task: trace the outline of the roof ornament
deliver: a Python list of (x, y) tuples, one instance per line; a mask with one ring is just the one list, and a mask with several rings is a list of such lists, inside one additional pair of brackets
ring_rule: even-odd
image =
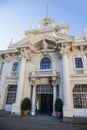
[(56, 39), (57, 37), (54, 31), (53, 30), (53, 35)]
[(58, 39), (53, 29), (53, 35), (56, 40), (58, 40)]
[(11, 38), (11, 40), (8, 47), (9, 49), (13, 43), (13, 38)]
[[(69, 47), (69, 46), (64, 45), (66, 44), (62, 44), (62, 47), (58, 46), (57, 42), (56, 45), (55, 49), (57, 46), (58, 51), (59, 49), (61, 54), (66, 53), (68, 53)], [(54, 31), (53, 30), (53, 35), (56, 40), (58, 41), (58, 37), (56, 35)]]
[(87, 34), (87, 28), (85, 27), (84, 29), (84, 33)]
[(84, 28), (84, 41), (86, 39), (87, 41), (87, 28)]
[(47, 49), (48, 45), (46, 41), (43, 39), (43, 43), (44, 49)]
[(31, 31), (33, 29), (33, 25), (31, 24), (29, 28)]

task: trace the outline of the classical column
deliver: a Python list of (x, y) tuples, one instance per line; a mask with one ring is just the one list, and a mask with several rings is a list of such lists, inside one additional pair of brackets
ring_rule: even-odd
[(62, 65), (63, 69), (62, 67), (63, 71), (62, 74), (63, 72), (63, 84), (64, 98), (64, 102), (63, 111), (63, 115), (67, 117), (72, 117), (73, 116), (72, 113), (72, 109), (71, 100), (70, 87), (70, 82), (69, 75), (69, 71), (68, 58), (66, 53), (63, 53), (62, 56)]
[(55, 107), (55, 102), (57, 97), (55, 96), (57, 95), (56, 92), (56, 85), (53, 85), (53, 111), (52, 116), (56, 116)]
[(35, 115), (36, 113), (35, 108), (36, 110), (35, 98), (36, 100), (36, 87), (37, 86), (33, 85), (33, 89), (32, 96), (32, 104), (31, 115)]
[[(8, 62), (5, 60), (4, 59), (3, 66), (1, 75), (0, 84), (0, 109), (4, 109), (5, 107), (6, 101), (6, 97), (5, 86), (6, 82), (5, 84), (5, 78), (8, 66)], [(7, 86), (6, 85), (6, 87), (7, 87)]]
[(20, 114), (21, 110), (20, 112), (20, 106), (22, 98), (23, 91), (24, 83), (25, 73), (26, 61), (26, 57), (27, 56), (23, 55), (22, 54), (20, 67), (19, 76), (18, 82), (17, 91), (16, 101), (12, 106), (12, 114), (13, 112), (19, 114)]

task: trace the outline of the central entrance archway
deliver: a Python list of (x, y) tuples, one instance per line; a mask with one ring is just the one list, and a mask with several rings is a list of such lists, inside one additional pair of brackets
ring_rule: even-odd
[(40, 113), (43, 114), (51, 114), (53, 111), (53, 86), (51, 85), (38, 85), (36, 89), (37, 98), (40, 104)]

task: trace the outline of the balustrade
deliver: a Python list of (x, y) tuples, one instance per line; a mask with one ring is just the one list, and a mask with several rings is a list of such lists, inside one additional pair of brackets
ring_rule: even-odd
[(53, 69), (45, 70), (47, 69), (43, 70), (36, 70), (30, 73), (32, 74), (28, 75), (31, 77), (43, 77), (54, 76), (58, 76), (58, 74), (56, 70), (51, 70)]

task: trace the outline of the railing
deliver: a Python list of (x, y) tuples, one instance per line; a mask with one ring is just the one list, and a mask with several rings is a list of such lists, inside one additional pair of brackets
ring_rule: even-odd
[(30, 73), (29, 76), (30, 77), (45, 77), (56, 76), (57, 77), (58, 76), (58, 72), (56, 70), (48, 69), (45, 69), (41, 70), (36, 70)]

